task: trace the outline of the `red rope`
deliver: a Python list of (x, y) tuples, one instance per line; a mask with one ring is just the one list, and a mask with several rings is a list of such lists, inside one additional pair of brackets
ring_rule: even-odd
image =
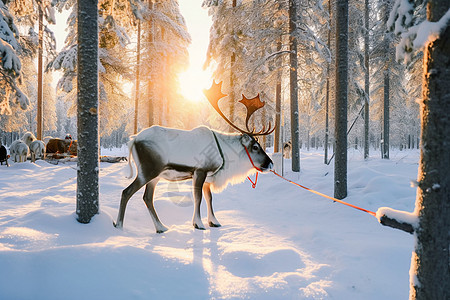
[(252, 183), (252, 188), (256, 188), (257, 181), (258, 179), (258, 174), (259, 174), (257, 171), (254, 183), (248, 175), (247, 179)]
[(252, 183), (252, 188), (256, 188), (256, 186), (258, 178), (258, 172), (263, 172), (262, 171), (262, 170), (254, 165), (254, 163), (252, 159), (246, 146), (244, 146), (245, 149), (249, 159), (253, 167), (258, 171), (256, 174), (255, 181), (253, 182), (248, 175), (247, 179)]
[(359, 207), (343, 201), (326, 195), (306, 187), (290, 180), (284, 177), (272, 170), (271, 172), (272, 172), (279, 177), (293, 184), (309, 191), (316, 194), (329, 199), (348, 206), (362, 211), (368, 213), (373, 216), (376, 217), (376, 213)]

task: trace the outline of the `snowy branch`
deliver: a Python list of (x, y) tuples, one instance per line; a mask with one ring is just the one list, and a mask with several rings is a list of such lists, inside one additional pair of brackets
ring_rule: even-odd
[(418, 218), (416, 214), (402, 211), (395, 210), (387, 207), (382, 207), (377, 210), (376, 215), (377, 218), (382, 225), (402, 230), (411, 234), (413, 234), (418, 226)]

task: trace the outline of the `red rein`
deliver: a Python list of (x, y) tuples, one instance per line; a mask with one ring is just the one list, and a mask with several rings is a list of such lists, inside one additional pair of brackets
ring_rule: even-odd
[(247, 179), (252, 183), (252, 188), (256, 188), (258, 177), (258, 172), (262, 172), (262, 170), (254, 165), (254, 163), (251, 157), (247, 148), (247, 147), (244, 146), (245, 149), (249, 159), (252, 165), (257, 171), (254, 183), (248, 175)]

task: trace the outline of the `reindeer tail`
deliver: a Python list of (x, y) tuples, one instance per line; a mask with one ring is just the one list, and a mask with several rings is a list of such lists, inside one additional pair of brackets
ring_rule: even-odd
[(131, 162), (133, 158), (134, 139), (134, 137), (133, 136), (131, 140), (128, 144), (129, 152), (128, 163), (130, 172), (128, 176), (125, 177), (129, 179), (131, 179), (132, 178), (134, 174), (133, 169)]

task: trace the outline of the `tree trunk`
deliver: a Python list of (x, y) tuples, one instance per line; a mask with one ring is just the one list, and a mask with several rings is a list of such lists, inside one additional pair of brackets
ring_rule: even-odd
[(37, 120), (36, 137), (39, 141), (43, 139), (43, 80), (43, 17), (42, 2), (38, 6), (38, 24), (39, 29), (38, 37), (39, 35), (38, 58), (38, 68), (37, 72), (38, 74), (37, 97)]
[(137, 51), (136, 73), (135, 94), (135, 106), (134, 127), (134, 134), (137, 134), (138, 130), (138, 112), (140, 93), (140, 55), (141, 49), (140, 51), (141, 43), (141, 21), (137, 19), (137, 47), (136, 51)]
[[(328, 61), (327, 66), (327, 74), (326, 87), (326, 91), (325, 124), (325, 130), (324, 151), (324, 164), (328, 164), (328, 155), (329, 133), (329, 110), (330, 88), (330, 64)], [(327, 44), (329, 50), (331, 53), (331, 17), (332, 19), (331, 10), (331, 0), (329, 0), (328, 3), (328, 10), (330, 21), (330, 30), (328, 31)]]
[[(450, 119), (447, 115), (450, 111), (450, 67), (450, 27), (448, 23), (446, 28), (441, 34), (439, 39), (427, 45), (424, 51), (424, 71), (423, 102), (421, 106), (422, 132), (421, 153), (418, 178), (419, 185), (417, 190), (416, 209), (419, 215), (419, 227), (416, 234), (417, 241), (410, 271), (418, 280), (411, 282), (410, 299), (450, 299), (450, 177), (447, 170), (450, 165), (450, 156), (448, 150), (450, 143)], [(450, 8), (450, 2), (446, 0), (429, 0), (427, 8), (427, 19), (432, 22), (438, 21)]]
[[(383, 140), (382, 159), (389, 159), (390, 137), (389, 138), (390, 130), (390, 125), (389, 121), (390, 115), (390, 71), (389, 69), (391, 64), (390, 61), (390, 43), (389, 34), (385, 34), (384, 47), (385, 62), (384, 73), (384, 89), (383, 112)], [(385, 21), (386, 25), (388, 20), (389, 15), (389, 11), (391, 6), (389, 2), (385, 6), (385, 16), (384, 14)]]
[(299, 123), (298, 100), (298, 93), (297, 70), (298, 65), (297, 52), (297, 39), (295, 35), (296, 33), (297, 11), (297, 4), (295, 0), (289, 0), (289, 21), (290, 43), (290, 52), (289, 56), (290, 60), (290, 99), (291, 131), (292, 153), (292, 172), (299, 172), (300, 170), (299, 138)]
[(383, 113), (383, 143), (382, 158), (385, 159), (389, 159), (389, 122), (390, 114), (389, 112), (390, 108), (390, 102), (389, 91), (390, 79), (389, 70), (387, 67), (384, 71), (384, 90)]
[(370, 90), (370, 85), (369, 52), (369, 0), (365, 0), (365, 22), (364, 45), (364, 54), (365, 76), (365, 88), (364, 125), (364, 159), (368, 159), (369, 155), (369, 120)]
[(98, 13), (97, 0), (78, 0), (78, 66), (77, 89), (77, 113), (78, 135), (78, 157), (77, 180), (77, 209), (78, 221), (82, 223), (89, 223), (91, 219), (99, 210), (99, 187), (98, 183), (99, 175), (99, 153), (98, 120)]
[[(277, 65), (278, 69), (277, 71), (276, 94), (276, 103), (275, 108), (276, 112), (275, 121), (274, 142), (274, 152), (277, 153), (280, 151), (280, 140), (281, 118), (281, 71), (282, 59), (281, 57), (277, 59)], [(281, 51), (282, 46), (281, 39), (280, 37), (280, 39), (277, 43), (277, 52)]]
[(347, 89), (348, 81), (348, 1), (344, 0), (337, 0), (336, 19), (336, 80), (335, 129), (336, 147), (335, 154), (334, 191), (335, 198), (342, 199), (347, 196), (347, 99), (348, 93)]
[[(148, 107), (148, 127), (150, 127), (155, 124), (155, 122), (154, 111), (156, 106), (155, 103), (156, 95), (154, 87), (153, 80), (152, 76), (154, 76), (154, 70), (151, 70), (148, 79), (147, 87)], [(148, 41), (150, 45), (154, 45), (154, 26), (153, 21), (151, 18), (148, 23), (149, 25), (149, 37)], [(153, 10), (153, 1), (149, 0), (149, 10)]]

